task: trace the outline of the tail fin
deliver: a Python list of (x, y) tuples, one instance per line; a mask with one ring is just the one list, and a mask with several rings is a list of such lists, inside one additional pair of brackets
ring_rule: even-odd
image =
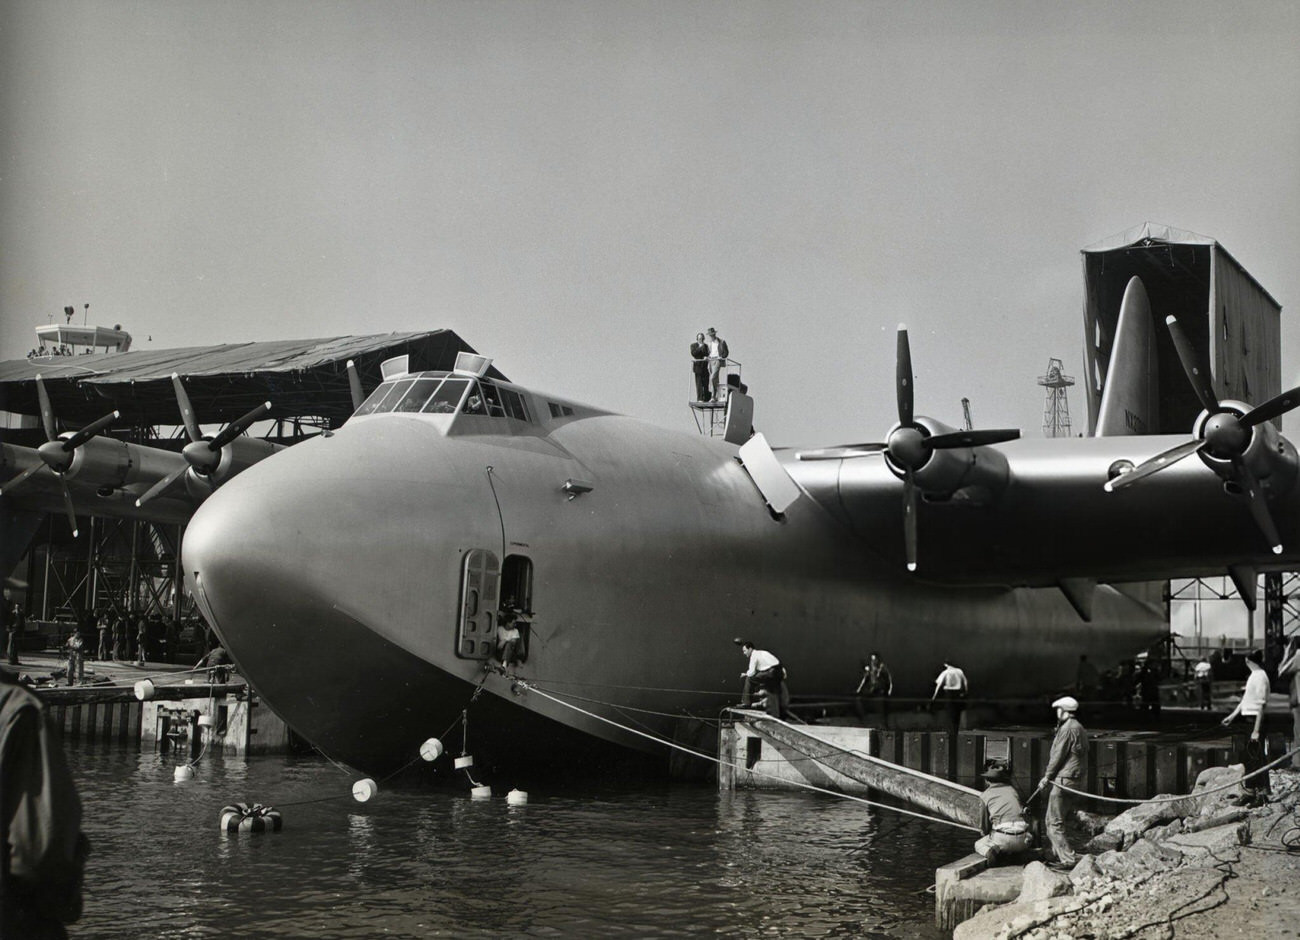
[(1094, 436), (1121, 436), (1153, 433), (1158, 426), (1158, 371), (1153, 318), (1147, 294), (1140, 278), (1133, 276), (1124, 292)]

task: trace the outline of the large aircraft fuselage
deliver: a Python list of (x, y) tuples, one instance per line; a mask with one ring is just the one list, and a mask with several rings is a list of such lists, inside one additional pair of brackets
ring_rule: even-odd
[[(1103, 663), (1144, 647), (1161, 629), (1160, 611), (1113, 589), (1099, 591), (1092, 622), (1084, 624), (1057, 590), (933, 584), (904, 570), (899, 559), (900, 512), (887, 509), (865, 528), (806, 495), (774, 517), (728, 443), (655, 427), (624, 416), (592, 413), (542, 425), (471, 415), (383, 414), (355, 418), (338, 432), (297, 445), (257, 464), (222, 487), (195, 513), (184, 542), (184, 568), (200, 604), (245, 675), (277, 713), (330, 755), (368, 771), (396, 767), (412, 759), (422, 741), (451, 727), (482, 683), (470, 713), (470, 748), (502, 759), (553, 748), (562, 729), (642, 749), (654, 746), (625, 727), (668, 735), (678, 714), (716, 715), (722, 705), (737, 702), (745, 663), (731, 639), (744, 636), (781, 657), (795, 694), (848, 694), (856, 685), (862, 657), (877, 650), (893, 670), (898, 695), (928, 695), (944, 659), (964, 667), (976, 698), (1047, 693), (1070, 682), (1081, 653)], [(567, 708), (461, 654), (467, 553), (528, 559), (533, 616), (527, 661), (510, 671), (530, 685), (575, 703)]]

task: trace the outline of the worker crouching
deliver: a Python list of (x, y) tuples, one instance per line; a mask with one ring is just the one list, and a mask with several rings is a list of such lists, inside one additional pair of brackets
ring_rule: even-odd
[(1008, 768), (1004, 762), (990, 760), (981, 774), (988, 785), (980, 797), (982, 806), (980, 830), (984, 835), (974, 844), (975, 851), (986, 858), (991, 866), (1031, 849), (1033, 839), (1018, 792), (1012, 784)]

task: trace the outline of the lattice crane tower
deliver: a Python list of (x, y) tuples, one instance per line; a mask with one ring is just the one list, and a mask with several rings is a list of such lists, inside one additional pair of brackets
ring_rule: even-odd
[(1046, 374), (1038, 378), (1037, 383), (1047, 389), (1044, 412), (1043, 427), (1044, 436), (1052, 438), (1072, 436), (1066, 389), (1075, 384), (1074, 378), (1063, 373), (1061, 359), (1050, 358)]

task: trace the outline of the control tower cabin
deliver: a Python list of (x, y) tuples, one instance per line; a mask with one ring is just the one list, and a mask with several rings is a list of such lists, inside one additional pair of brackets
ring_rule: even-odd
[(1088, 435), (1094, 434), (1125, 287), (1133, 276), (1141, 278), (1148, 296), (1155, 328), (1159, 396), (1157, 425), (1146, 433), (1187, 435), (1202, 407), (1183, 371), (1164, 319), (1173, 314), (1203, 358), (1217, 397), (1259, 404), (1281, 392), (1280, 305), (1215, 239), (1149, 222), (1083, 249), (1085, 348)]

